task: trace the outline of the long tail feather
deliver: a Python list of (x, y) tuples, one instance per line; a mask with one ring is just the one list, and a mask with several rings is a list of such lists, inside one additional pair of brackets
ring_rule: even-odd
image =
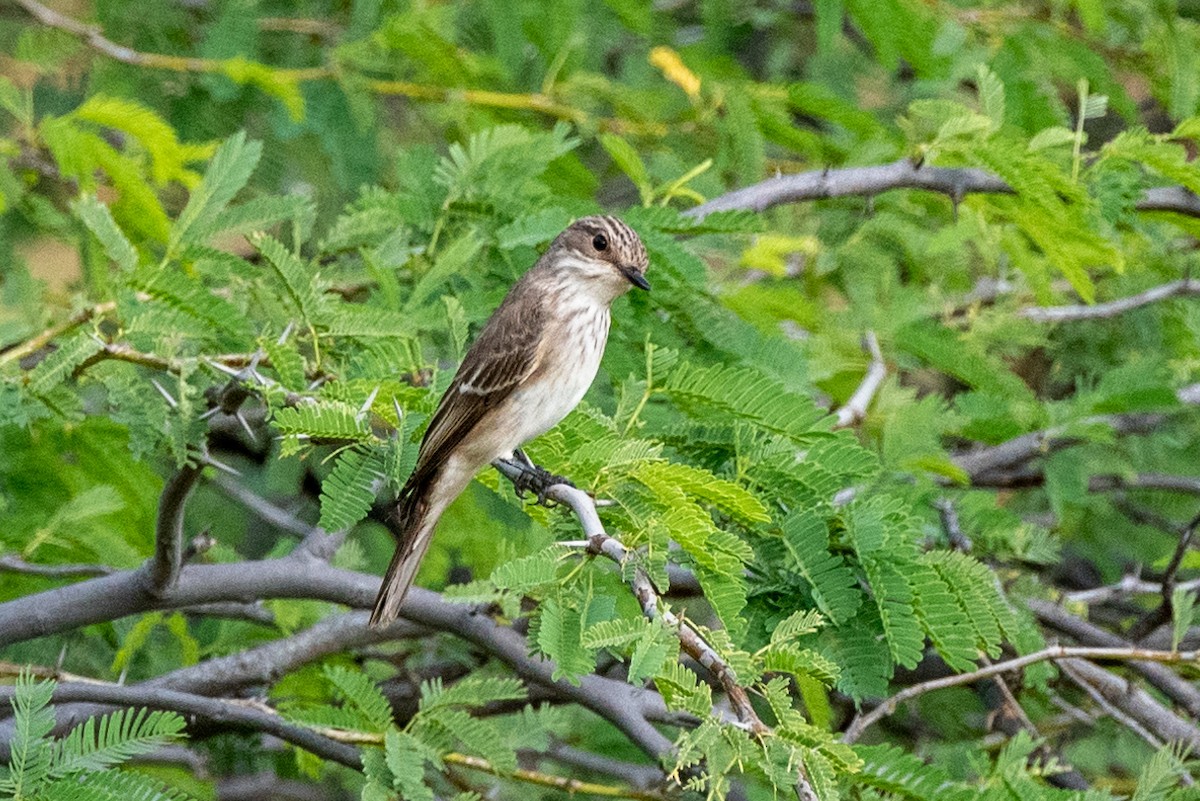
[(400, 607), (414, 579), (425, 552), (430, 544), (437, 521), (437, 516), (431, 514), (421, 488), (404, 488), (397, 509), (397, 517), (400, 522), (396, 549), (385, 574), (370, 620), (371, 627), (382, 627), (397, 619)]

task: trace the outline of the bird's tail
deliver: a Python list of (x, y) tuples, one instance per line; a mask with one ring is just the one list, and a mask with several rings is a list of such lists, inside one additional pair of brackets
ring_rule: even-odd
[(382, 627), (397, 619), (400, 607), (409, 589), (432, 538), (438, 515), (432, 513), (423, 491), (416, 487), (407, 487), (402, 491), (395, 513), (399, 524), (396, 529), (397, 545), (392, 559), (385, 574), (370, 620), (371, 627)]

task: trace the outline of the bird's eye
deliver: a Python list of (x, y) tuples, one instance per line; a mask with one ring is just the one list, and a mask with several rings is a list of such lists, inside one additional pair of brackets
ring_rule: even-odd
[(605, 251), (608, 247), (608, 239), (602, 234), (596, 234), (592, 241), (593, 247), (598, 251)]

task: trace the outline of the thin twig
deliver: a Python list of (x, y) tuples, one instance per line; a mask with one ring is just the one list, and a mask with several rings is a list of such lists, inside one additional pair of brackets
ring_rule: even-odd
[(12, 555), (2, 555), (0, 559), (0, 571), (56, 578), (101, 576), (116, 572), (116, 568), (99, 564), (55, 564), (47, 565), (31, 563)]
[(1085, 659), (1069, 661), (1070, 668), (1074, 674), (1082, 677), (1098, 691), (1108, 703), (1135, 721), (1162, 742), (1178, 741), (1183, 743), (1193, 750), (1200, 746), (1200, 732), (1192, 722), (1183, 719), (1164, 706), (1143, 689)]
[[(1134, 595), (1161, 595), (1165, 586), (1161, 583), (1144, 580), (1131, 573), (1115, 583), (1094, 588), (1065, 593), (1062, 599), (1068, 603), (1089, 605), (1100, 604)], [(1176, 583), (1175, 588), (1193, 590), (1200, 589), (1200, 579), (1194, 579), (1189, 581)]]
[(555, 789), (571, 794), (579, 794), (597, 796), (636, 799), (640, 801), (662, 801), (666, 798), (663, 794), (633, 787), (617, 787), (590, 782), (586, 782), (567, 777), (519, 768), (511, 772), (500, 770), (486, 760), (478, 757), (452, 752), (442, 756), (444, 762), (491, 774), (501, 778), (506, 778)]
[[(1129, 648), (1133, 645), (1119, 636), (1067, 612), (1055, 603), (1034, 598), (1026, 599), (1026, 605), (1042, 624), (1071, 638), (1083, 645), (1110, 648)], [(1135, 661), (1128, 663), (1129, 668), (1143, 676), (1148, 682), (1186, 710), (1194, 717), (1200, 717), (1200, 692), (1191, 681), (1186, 680), (1164, 665), (1151, 662)]]
[(1131, 717), (1110, 703), (1096, 687), (1086, 680), (1078, 666), (1078, 662), (1071, 660), (1064, 660), (1059, 663), (1060, 669), (1102, 709), (1105, 713), (1121, 724), (1128, 728), (1156, 749), (1162, 747), (1162, 742)]
[(55, 339), (92, 319), (109, 313), (116, 308), (116, 303), (111, 301), (87, 307), (72, 315), (65, 320), (48, 328), (28, 339), (5, 347), (0, 353), (0, 365), (22, 359), (39, 351)]
[[(587, 112), (557, 101), (543, 93), (511, 93), (421, 84), (399, 80), (364, 78), (358, 85), (376, 94), (401, 96), (416, 100), (443, 102), (459, 102), (485, 107), (534, 112), (583, 126), (595, 125), (602, 130), (657, 136), (667, 135), (669, 128), (665, 124), (608, 118), (593, 119)], [(107, 38), (99, 27), (85, 24), (49, 8), (36, 0), (14, 0), (41, 24), (76, 36), (98, 53), (122, 63), (145, 68), (166, 70), (179, 73), (224, 74), (236, 70), (245, 71), (245, 59), (220, 59), (178, 56), (140, 51), (119, 44)], [(296, 68), (283, 68), (255, 63), (258, 68), (269, 70), (273, 80), (293, 85), (318, 80), (336, 80), (339, 76), (339, 69), (332, 65)]]
[(1200, 279), (1185, 278), (1148, 289), (1138, 294), (1108, 302), (1089, 305), (1071, 305), (1051, 307), (1031, 307), (1019, 310), (1016, 315), (1034, 322), (1053, 323), (1110, 318), (1155, 302), (1179, 296), (1192, 295), (1200, 295)]
[(847, 402), (837, 410), (835, 428), (844, 428), (854, 425), (864, 419), (874, 397), (887, 375), (887, 368), (874, 331), (867, 331), (863, 338), (863, 350), (870, 355), (870, 363), (862, 381)]
[(1037, 652), (987, 666), (971, 672), (949, 676), (925, 682), (908, 687), (885, 700), (874, 709), (854, 719), (843, 735), (843, 742), (854, 743), (866, 729), (879, 720), (895, 712), (900, 704), (931, 691), (967, 684), (1044, 661), (1056, 661), (1069, 658), (1101, 660), (1131, 661), (1135, 660), (1168, 664), (1200, 662), (1200, 651), (1160, 651), (1135, 648), (1121, 648), (1052, 646)]
[(1183, 529), (1171, 558), (1164, 572), (1161, 587), (1161, 602), (1155, 609), (1148, 612), (1136, 621), (1126, 635), (1130, 640), (1136, 642), (1142, 639), (1160, 625), (1171, 620), (1174, 612), (1174, 592), (1176, 584), (1176, 576), (1185, 555), (1190, 547), (1197, 528), (1200, 524), (1200, 514), (1191, 520)]

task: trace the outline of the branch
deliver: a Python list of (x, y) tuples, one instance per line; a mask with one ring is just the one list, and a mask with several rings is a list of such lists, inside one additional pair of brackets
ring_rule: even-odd
[(1051, 307), (1031, 307), (1019, 310), (1017, 316), (1036, 322), (1051, 323), (1098, 319), (1108, 319), (1137, 308), (1177, 296), (1200, 295), (1200, 279), (1185, 278), (1148, 289), (1141, 293), (1109, 302), (1090, 305), (1071, 305)]
[[(664, 136), (670, 131), (666, 125), (609, 118), (594, 119), (586, 112), (557, 101), (545, 93), (511, 93), (414, 83), (406, 81), (362, 77), (358, 85), (377, 94), (399, 96), (417, 100), (444, 102), (462, 102), (472, 105), (538, 113), (581, 126), (595, 125), (602, 130), (657, 136)], [(42, 24), (71, 34), (102, 55), (122, 63), (143, 68), (160, 69), (179, 73), (226, 74), (236, 69), (245, 72), (245, 58), (219, 59), (177, 56), (139, 51), (119, 44), (107, 38), (100, 27), (85, 24), (51, 9), (36, 0), (14, 0), (27, 12)], [(291, 84), (322, 80), (336, 80), (341, 77), (339, 69), (331, 65), (300, 68), (280, 68), (254, 62), (255, 67), (270, 71), (273, 78)]]
[[(998, 445), (976, 449), (953, 457), (953, 461), (967, 473), (972, 483), (979, 481), (982, 487), (995, 478), (995, 474), (1014, 468), (1031, 459), (1042, 456), (1080, 442), (1081, 436), (1067, 434), (1071, 427), (1066, 426), (1056, 426), (1050, 428), (1021, 435)], [(1140, 434), (1152, 432), (1164, 421), (1166, 415), (1145, 413), (1124, 413), (1088, 417), (1079, 421), (1073, 427), (1104, 425), (1110, 427), (1116, 435)]]
[[(1068, 592), (1063, 595), (1063, 600), (1069, 603), (1089, 605), (1100, 604), (1138, 594), (1162, 595), (1164, 587), (1162, 583), (1147, 581), (1130, 573), (1116, 583), (1090, 589)], [(1191, 590), (1200, 589), (1200, 578), (1175, 584), (1175, 588)]]
[(1043, 661), (1056, 661), (1066, 659), (1091, 659), (1125, 661), (1145, 661), (1170, 664), (1200, 662), (1200, 651), (1162, 651), (1133, 648), (1075, 647), (1052, 646), (1040, 651), (983, 667), (975, 671), (941, 678), (914, 685), (899, 692), (884, 701), (870, 712), (860, 715), (850, 724), (842, 738), (845, 743), (854, 743), (867, 728), (884, 717), (893, 713), (900, 704), (931, 691), (971, 683)]
[[(1086, 645), (1113, 648), (1129, 648), (1131, 643), (1116, 635), (1069, 613), (1053, 603), (1037, 599), (1027, 599), (1026, 604), (1041, 623)], [(1140, 674), (1151, 684), (1184, 708), (1194, 717), (1200, 717), (1200, 691), (1190, 682), (1185, 680), (1163, 665), (1149, 662), (1134, 661), (1129, 664), (1130, 668)]]
[(1161, 602), (1155, 609), (1147, 613), (1133, 624), (1126, 635), (1131, 641), (1138, 642), (1160, 625), (1171, 620), (1174, 610), (1174, 600), (1173, 596), (1176, 584), (1176, 576), (1185, 555), (1190, 547), (1197, 529), (1200, 524), (1200, 515), (1192, 519), (1183, 529), (1171, 558), (1163, 574), (1161, 590)]
[[(771, 734), (771, 729), (761, 721), (750, 702), (747, 692), (738, 682), (736, 675), (724, 660), (700, 635), (697, 631), (678, 617), (662, 602), (647, 573), (639, 566), (634, 567), (626, 581), (640, 605), (645, 616), (651, 620), (660, 619), (676, 633), (683, 651), (714, 675), (720, 683), (741, 724), (757, 737)], [(587, 552), (605, 556), (624, 569), (629, 563), (630, 553), (621, 542), (607, 533), (599, 517), (594, 500), (585, 492), (567, 484), (554, 484), (546, 490), (545, 496), (570, 508), (578, 519), (587, 541)], [(797, 766), (796, 794), (801, 801), (818, 801), (802, 765)], [(493, 464), (505, 477), (515, 481), (526, 471), (520, 464), (499, 460)]]
[[(849, 196), (874, 196), (889, 190), (907, 188), (943, 193), (956, 202), (969, 194), (1013, 194), (1012, 188), (1000, 178), (982, 169), (937, 167), (914, 163), (907, 158), (885, 165), (818, 170), (772, 178), (719, 196), (685, 212), (685, 216), (699, 219), (716, 211), (737, 210), (761, 211), (782, 204)], [(1200, 199), (1181, 186), (1146, 189), (1134, 208), (1144, 211), (1169, 211), (1200, 218)]]
[(519, 768), (513, 772), (501, 771), (486, 760), (478, 757), (456, 753), (449, 753), (442, 757), (444, 762), (484, 772), (498, 777), (512, 779), (540, 786), (554, 788), (570, 794), (580, 794), (607, 797), (638, 799), (642, 801), (662, 801), (667, 797), (660, 793), (632, 787), (616, 787), (579, 780), (567, 777)]
[(0, 365), (13, 361), (18, 361), (41, 350), (54, 339), (96, 317), (107, 314), (116, 309), (115, 300), (84, 308), (62, 322), (52, 326), (27, 340), (5, 346), (0, 352)]
[[(171, 609), (216, 601), (248, 601), (271, 598), (297, 598), (323, 600), (360, 609), (370, 608), (380, 585), (378, 577), (335, 568), (300, 546), (293, 555), (279, 559), (217, 565), (185, 564), (174, 587), (159, 596), (150, 593), (140, 570), (120, 572), (0, 603), (0, 646), (157, 609)], [(686, 718), (671, 713), (658, 693), (594, 675), (582, 676), (578, 685), (552, 678), (557, 666), (552, 661), (531, 657), (525, 637), (467, 605), (447, 603), (435, 592), (414, 587), (400, 612), (410, 622), (459, 637), (504, 663), (525, 681), (537, 683), (609, 720), (620, 731), (657, 762), (673, 752), (673, 744), (651, 721), (672, 722), (681, 726)]]
[(882, 355), (877, 338), (874, 331), (867, 331), (863, 339), (863, 349), (870, 355), (871, 360), (866, 373), (860, 384), (847, 402), (837, 410), (835, 428), (843, 428), (851, 426), (863, 420), (874, 397), (887, 375), (887, 367)]
[(17, 573), (55, 578), (76, 577), (88, 577), (112, 574), (116, 569), (106, 565), (96, 564), (59, 564), (47, 565), (31, 563), (12, 555), (2, 555), (0, 559), (0, 571)]
[(183, 561), (184, 512), (187, 499), (200, 479), (203, 467), (197, 464), (185, 464), (164, 485), (157, 513), (154, 558), (145, 565), (151, 592), (158, 596), (175, 584)]
[[(92, 49), (118, 62), (141, 67), (191, 73), (219, 73), (227, 71), (229, 66), (228, 60), (178, 56), (141, 52), (114, 42), (105, 37), (101, 28), (85, 24), (58, 12), (34, 0), (15, 0), (24, 10), (45, 26), (60, 30), (79, 38)], [(332, 76), (332, 69), (328, 67), (272, 70), (283, 80), (299, 81)]]
[[(276, 713), (258, 705), (208, 698), (194, 694), (159, 688), (90, 683), (63, 682), (56, 686), (52, 699), (57, 704), (79, 702), (140, 708), (171, 710), (225, 727), (260, 731), (277, 737), (323, 758), (360, 770), (361, 762), (357, 749), (335, 741), (309, 729), (291, 725)], [(9, 706), (15, 694), (15, 687), (0, 687), (0, 705)]]
[(1113, 475), (1099, 475), (1089, 478), (1089, 492), (1099, 492), (1126, 489), (1143, 489), (1169, 491), (1181, 493), (1200, 495), (1200, 478), (1153, 473), (1145, 473), (1131, 476)]
[(1107, 702), (1155, 734), (1163, 741), (1179, 741), (1185, 743), (1192, 751), (1200, 746), (1200, 731), (1194, 725), (1171, 712), (1147, 693), (1127, 680), (1117, 676), (1083, 659), (1066, 662), (1070, 672), (1090, 683)]
[(1088, 664), (1081, 661), (1071, 660), (1063, 660), (1060, 664), (1060, 670), (1100, 706), (1104, 712), (1118, 722), (1131, 730), (1155, 749), (1162, 748), (1162, 742), (1155, 736), (1148, 731), (1137, 721), (1118, 708), (1112, 705), (1096, 686), (1086, 679), (1076, 667), (1081, 664)]

